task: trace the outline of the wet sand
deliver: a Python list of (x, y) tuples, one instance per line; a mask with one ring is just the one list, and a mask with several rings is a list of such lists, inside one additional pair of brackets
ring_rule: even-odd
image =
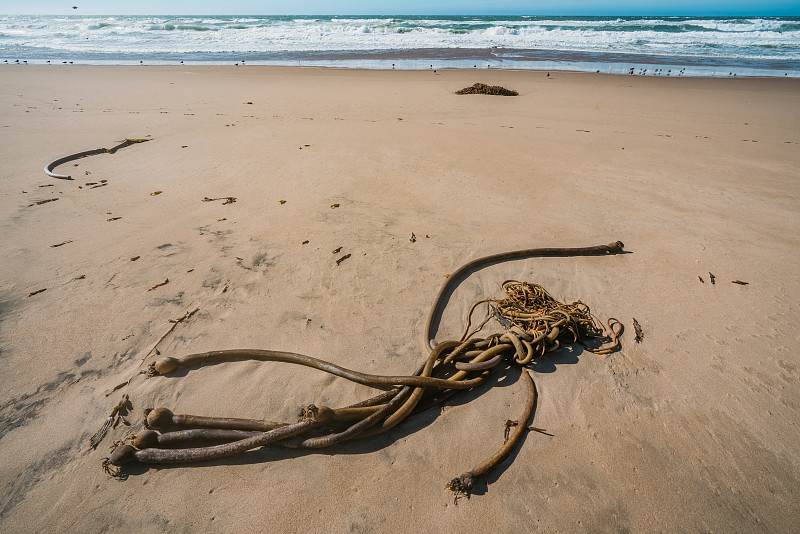
[[(5, 532), (64, 531), (353, 532), (422, 531), (653, 531), (794, 532), (800, 516), (800, 356), (797, 351), (800, 292), (800, 81), (779, 79), (700, 79), (493, 71), (388, 72), (254, 67), (1, 67), (0, 72), (0, 431), (0, 528)], [(622, 240), (630, 254), (600, 257), (529, 259), (496, 264), (471, 274), (450, 297), (436, 339), (457, 339), (472, 301), (501, 294), (500, 281), (514, 279), (538, 282), (563, 301), (583, 300), (600, 318), (617, 317), (626, 325), (622, 351), (601, 357), (576, 348), (551, 355), (532, 369), (540, 397), (533, 424), (553, 435), (530, 432), (516, 453), (457, 505), (444, 484), (492, 454), (502, 443), (506, 419), (517, 419), (525, 394), (517, 369), (497, 372), (491, 384), (409, 419), (384, 436), (311, 453), (266, 449), (196, 467), (131, 467), (126, 482), (110, 479), (100, 467), (111, 443), (141, 429), (143, 409), (161, 405), (182, 413), (292, 421), (306, 403), (342, 406), (366, 398), (373, 390), (317, 371), (278, 363), (238, 362), (147, 380), (136, 374), (157, 352), (174, 356), (225, 348), (266, 348), (304, 353), (372, 374), (408, 374), (424, 358), (420, 337), (433, 298), (448, 274), (475, 257), (522, 248), (596, 245)], [(71, 181), (52, 179), (41, 170), (47, 162), (71, 153), (114, 145), (126, 138), (151, 138), (150, 142), (60, 165)], [(124, 392), (131, 397), (130, 427), (117, 426), (94, 451), (87, 443)], [(452, 94), (478, 81), (517, 89), (517, 98)], [(643, 341), (634, 343), (633, 317), (642, 325)]]

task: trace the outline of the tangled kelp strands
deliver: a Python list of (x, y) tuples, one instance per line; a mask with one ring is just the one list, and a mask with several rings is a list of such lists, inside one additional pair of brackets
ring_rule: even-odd
[[(606, 354), (618, 349), (623, 325), (611, 318), (606, 329), (590, 312), (588, 306), (580, 302), (565, 304), (553, 298), (541, 286), (525, 282), (507, 281), (502, 284), (505, 295), (503, 299), (482, 299), (470, 308), (465, 332), (461, 340), (439, 342), (412, 374), (396, 376), (369, 374), (351, 370), (328, 361), (297, 353), (258, 349), (224, 350), (193, 354), (178, 358), (164, 356), (151, 363), (147, 372), (149, 376), (168, 375), (179, 369), (187, 371), (204, 366), (239, 360), (289, 363), (319, 370), (363, 385), (386, 390), (360, 402), (339, 408), (310, 404), (301, 410), (295, 423), (176, 414), (165, 408), (155, 408), (146, 415), (146, 428), (130, 442), (121, 443), (103, 463), (108, 474), (124, 478), (123, 466), (136, 461), (146, 464), (180, 464), (217, 460), (265, 446), (287, 447), (297, 449), (317, 449), (375, 436), (390, 430), (411, 415), (428, 407), (440, 405), (458, 391), (470, 390), (484, 383), (496, 367), (507, 371), (514, 364), (521, 366), (520, 380), (527, 392), (527, 400), (518, 420), (505, 422), (506, 440), (497, 452), (471, 470), (451, 480), (446, 486), (457, 495), (469, 495), (477, 479), (483, 477), (503, 461), (520, 441), (526, 430), (543, 430), (528, 426), (534, 416), (537, 392), (527, 367), (532, 366), (546, 353), (557, 349), (563, 343), (581, 343), (592, 352)], [(614, 253), (622, 251), (622, 243), (579, 249), (537, 249), (542, 256)], [(480, 303), (490, 303), (487, 319), (470, 333), (470, 318)], [(496, 318), (504, 331), (483, 338), (476, 335), (492, 318)], [(431, 317), (439, 311), (441, 292), (431, 311)], [(426, 326), (425, 345), (430, 342)]]
[[(535, 361), (546, 353), (559, 349), (562, 341), (568, 343), (581, 343), (586, 350), (598, 354), (609, 354), (619, 348), (619, 335), (623, 326), (617, 319), (609, 319), (606, 327), (593, 315), (585, 304), (579, 301), (569, 304), (563, 303), (555, 299), (540, 285), (527, 282), (508, 280), (502, 283), (502, 287), (506, 294), (504, 300), (487, 299), (476, 302), (469, 311), (466, 329), (461, 339), (468, 339), (494, 318), (510, 331), (503, 338), (513, 342), (520, 353), (518, 342), (524, 347), (526, 356), (523, 360), (515, 360), (519, 365), (527, 365), (530, 361)], [(487, 318), (473, 331), (469, 332), (472, 315), (478, 304), (489, 303)], [(609, 339), (610, 343), (597, 348), (589, 346), (585, 342), (598, 339), (602, 340)]]
[(504, 96), (518, 96), (519, 93), (515, 90), (510, 89), (500, 86), (491, 86), (478, 82), (469, 87), (456, 91), (456, 94), (462, 95), (465, 94), (480, 94)]

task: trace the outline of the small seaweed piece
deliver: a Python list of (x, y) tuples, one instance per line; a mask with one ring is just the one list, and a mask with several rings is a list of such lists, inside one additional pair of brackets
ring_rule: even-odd
[(215, 198), (205, 197), (201, 200), (204, 202), (209, 202), (219, 200), (223, 200), (223, 205), (228, 204), (235, 203), (236, 201), (236, 197), (232, 197), (230, 196), (228, 197), (219, 197)]
[(53, 198), (49, 199), (37, 201), (36, 201), (33, 203), (28, 205), (28, 207), (34, 206), (35, 205), (39, 205), (51, 202), (56, 201), (59, 199), (57, 198)]
[(342, 262), (347, 259), (351, 257), (351, 254), (349, 253), (336, 260), (337, 267)]
[(641, 326), (636, 319), (637, 318), (633, 318), (633, 322), (635, 333), (635, 337), (634, 341), (639, 344), (643, 339), (643, 331), (641, 327)]
[(102, 458), (102, 467), (105, 473), (110, 477), (122, 481), (126, 480), (128, 477), (127, 473), (123, 472), (122, 467), (118, 467), (113, 465), (109, 457)]
[(154, 290), (157, 288), (165, 285), (170, 282), (168, 278), (163, 282), (159, 283), (153, 286), (149, 289), (147, 290), (150, 291)]
[(100, 443), (112, 426), (116, 426), (120, 419), (128, 425), (127, 421), (124, 420), (123, 416), (131, 406), (128, 394), (124, 394), (120, 402), (113, 408), (111, 413), (104, 421), (101, 427), (90, 439), (90, 444), (93, 449)]
[(57, 244), (51, 245), (50, 248), (55, 248), (60, 247), (64, 245), (72, 242), (72, 240), (68, 240)]
[(28, 297), (41, 293), (47, 290), (48, 289), (44, 288), (29, 293)]
[(750, 282), (746, 282), (739, 280), (733, 280), (732, 283), (740, 285), (748, 285), (749, 283)]
[(707, 274), (709, 274), (710, 280), (712, 285), (715, 285), (715, 278), (716, 278), (714, 274), (710, 272)]

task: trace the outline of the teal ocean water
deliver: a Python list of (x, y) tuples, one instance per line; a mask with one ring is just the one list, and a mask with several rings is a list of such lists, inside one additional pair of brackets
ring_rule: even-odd
[(244, 61), (248, 64), (323, 66), (379, 69), (472, 68), (597, 71), (630, 74), (700, 76), (778, 76), (800, 77), (800, 17), (699, 18), (695, 17), (594, 17), (388, 16), (384, 17), (276, 16), (0, 16), (0, 62), (112, 64), (175, 64), (225, 64)]

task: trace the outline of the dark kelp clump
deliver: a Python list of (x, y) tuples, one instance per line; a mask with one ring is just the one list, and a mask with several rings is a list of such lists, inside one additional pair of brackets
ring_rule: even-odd
[(518, 92), (514, 90), (508, 89), (501, 86), (491, 86), (481, 83), (476, 83), (472, 86), (456, 91), (456, 94), (481, 94), (507, 96), (518, 96)]

